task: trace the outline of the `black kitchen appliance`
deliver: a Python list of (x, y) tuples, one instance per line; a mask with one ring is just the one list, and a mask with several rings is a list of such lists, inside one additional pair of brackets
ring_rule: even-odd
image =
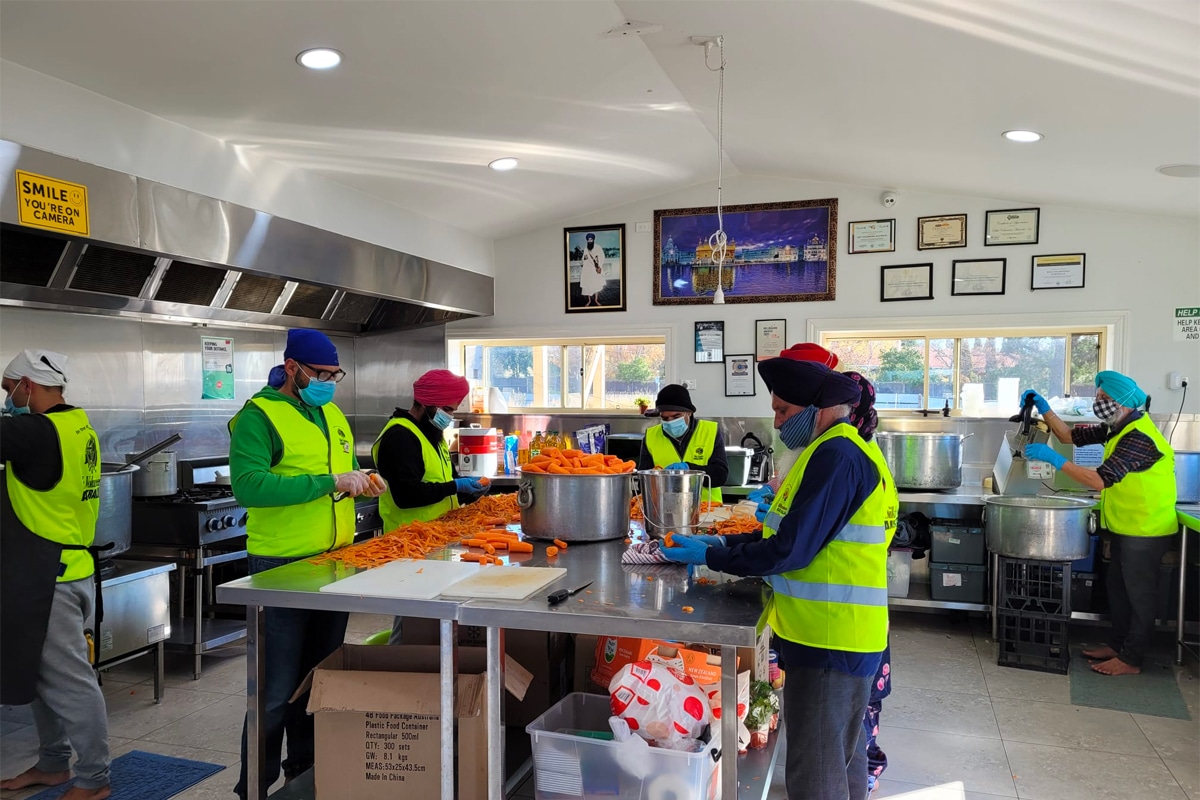
[(748, 432), (741, 439), (740, 446), (753, 450), (750, 461), (748, 482), (753, 483), (767, 483), (773, 478), (773, 467), (772, 448), (768, 447), (752, 432)]

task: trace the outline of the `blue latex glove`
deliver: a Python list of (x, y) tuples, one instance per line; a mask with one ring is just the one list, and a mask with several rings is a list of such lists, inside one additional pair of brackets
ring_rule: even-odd
[(683, 461), (673, 463), (665, 467), (666, 470), (673, 470), (686, 471), (691, 469), (689, 465), (685, 462), (681, 462)]
[(486, 488), (477, 478), (462, 477), (455, 479), (456, 491), (459, 493), (474, 495), (481, 495), (486, 492)]
[(775, 493), (770, 485), (765, 485), (755, 490), (748, 495), (748, 500), (756, 502), (769, 502), (773, 500)]
[(708, 546), (725, 546), (726, 542), (723, 536), (715, 535), (693, 535), (690, 538), (703, 543)]
[(1024, 406), (1027, 397), (1033, 396), (1035, 406), (1039, 413), (1043, 415), (1051, 411), (1051, 407), (1042, 395), (1035, 390), (1029, 389), (1022, 393), (1021, 405)]
[(1025, 445), (1024, 454), (1027, 459), (1048, 462), (1057, 469), (1061, 469), (1068, 461), (1068, 459), (1054, 450), (1046, 444), (1036, 443)]
[(706, 555), (709, 545), (696, 536), (677, 536), (672, 538), (676, 547), (662, 547), (660, 552), (669, 560), (676, 563), (699, 565), (706, 565)]
[(756, 519), (760, 522), (764, 522), (767, 515), (770, 511), (772, 505), (772, 501), (762, 501), (759, 505), (755, 515)]

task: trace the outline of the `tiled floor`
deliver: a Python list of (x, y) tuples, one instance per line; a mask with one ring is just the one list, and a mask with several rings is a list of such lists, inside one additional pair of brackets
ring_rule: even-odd
[[(1194, 721), (1181, 721), (1070, 705), (1069, 678), (995, 666), (995, 648), (983, 623), (929, 615), (893, 615), (894, 691), (884, 705), (880, 742), (891, 762), (875, 797), (914, 800), (1076, 800), (1200, 800), (1200, 685), (1195, 666), (1179, 671), (1178, 680)], [(178, 797), (184, 800), (230, 800), (237, 777), (238, 747), (244, 708), (244, 647), (206, 658), (202, 679), (193, 682), (185, 662), (171, 662), (164, 703), (154, 705), (148, 663), (121, 666), (105, 678), (113, 756), (137, 749), (231, 766)], [(0, 716), (0, 771), (6, 777), (22, 771), (33, 760), (37, 742), (26, 709), (5, 708)], [(354, 615), (346, 640), (359, 641), (390, 623), (386, 618)], [(770, 791), (772, 800), (785, 798), (780, 770)], [(20, 800), (36, 792), (0, 792), (0, 800)], [(518, 798), (534, 797), (529, 781), (517, 791)]]

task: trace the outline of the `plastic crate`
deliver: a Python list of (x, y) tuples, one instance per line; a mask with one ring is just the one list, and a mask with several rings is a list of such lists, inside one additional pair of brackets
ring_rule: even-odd
[(930, 526), (931, 546), (931, 558), (933, 562), (951, 564), (986, 565), (985, 533), (983, 528), (933, 522)]
[(1069, 615), (1071, 611), (1070, 597), (1071, 567), (1069, 563), (1026, 560), (1001, 557), (999, 561), (998, 608), (1009, 611), (1026, 611), (1057, 615)]
[(699, 753), (688, 753), (595, 739), (570, 732), (609, 731), (610, 700), (607, 695), (572, 693), (525, 728), (532, 738), (536, 799), (541, 800), (559, 800), (602, 797), (606, 800), (654, 800), (665, 797), (710, 800), (720, 795), (719, 737), (713, 725), (714, 740)]
[(930, 565), (930, 576), (931, 596), (933, 600), (942, 601), (972, 603), (984, 603), (987, 598), (987, 570), (986, 566), (959, 564), (940, 564), (933, 561)]
[(998, 643), (998, 665), (1059, 674), (1068, 674), (1070, 658), (1068, 635), (1069, 616), (999, 610), (997, 614)]

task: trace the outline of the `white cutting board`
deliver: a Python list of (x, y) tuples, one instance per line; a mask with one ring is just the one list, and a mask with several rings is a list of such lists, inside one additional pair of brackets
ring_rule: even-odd
[(406, 599), (432, 599), (438, 597), (448, 587), (469, 577), (480, 570), (480, 565), (468, 562), (402, 559), (358, 573), (354, 575), (321, 587), (319, 591), (332, 593)]
[(528, 567), (511, 567), (489, 566), (445, 589), (441, 594), (446, 597), (522, 600), (566, 573), (564, 568)]

